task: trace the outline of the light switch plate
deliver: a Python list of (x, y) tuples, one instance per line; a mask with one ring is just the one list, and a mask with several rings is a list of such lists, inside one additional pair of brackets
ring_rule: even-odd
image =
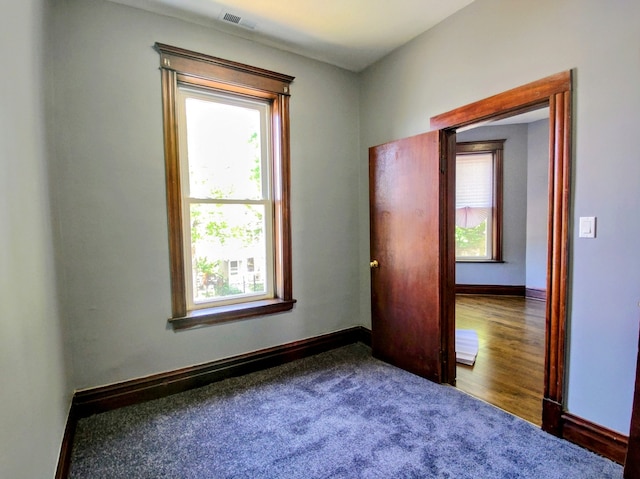
[(596, 238), (596, 217), (579, 217), (579, 237), (584, 238)]

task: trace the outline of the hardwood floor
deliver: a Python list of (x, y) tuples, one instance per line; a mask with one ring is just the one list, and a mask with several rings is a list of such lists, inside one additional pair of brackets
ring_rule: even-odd
[(471, 329), (477, 331), (479, 342), (479, 351), (474, 367), (457, 364), (457, 387), (463, 391), (497, 406), (537, 425), (541, 425), (544, 370), (545, 302), (510, 296), (492, 296), (456, 295), (456, 329)]

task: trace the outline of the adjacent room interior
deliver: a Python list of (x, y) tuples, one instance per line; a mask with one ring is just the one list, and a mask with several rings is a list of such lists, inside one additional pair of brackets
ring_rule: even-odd
[[(462, 144), (475, 153), (458, 156), (456, 212), (465, 212), (464, 217), (456, 216), (456, 278), (458, 294), (456, 298), (456, 353), (466, 345), (460, 337), (471, 336), (477, 349), (470, 348), (477, 356), (459, 360), (457, 365), (456, 386), (462, 390), (511, 412), (537, 425), (542, 425), (547, 264), (549, 130), (548, 107), (457, 131), (458, 153)], [(500, 155), (486, 150), (494, 146), (486, 141), (499, 141)], [(498, 238), (492, 238), (492, 230), (499, 231)], [(496, 196), (501, 204), (496, 206)], [(501, 224), (492, 227), (497, 220)]]

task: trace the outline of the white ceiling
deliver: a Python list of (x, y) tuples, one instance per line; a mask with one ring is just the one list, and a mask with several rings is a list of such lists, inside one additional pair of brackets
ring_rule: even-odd
[(502, 125), (515, 124), (530, 123), (538, 121), (549, 117), (550, 112), (549, 107), (545, 107), (524, 113), (499, 120), (491, 122), (491, 126)]
[[(245, 0), (111, 0), (119, 3), (162, 14), (185, 19), (209, 26), (237, 35), (354, 71), (360, 71), (475, 0)], [(221, 20), (226, 12), (241, 18), (239, 25)]]

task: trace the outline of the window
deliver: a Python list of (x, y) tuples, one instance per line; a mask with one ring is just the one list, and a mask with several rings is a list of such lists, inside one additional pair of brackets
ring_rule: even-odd
[[(232, 276), (237, 276), (239, 273), (239, 261), (230, 261), (229, 264), (229, 275)], [(224, 296), (224, 292), (223, 294), (219, 294), (220, 296)]]
[[(273, 297), (273, 260), (272, 207), (270, 177), (269, 102), (263, 100), (257, 101), (186, 86), (178, 85), (178, 135), (181, 189), (182, 193), (184, 243), (191, 246), (183, 250), (186, 285), (187, 309), (192, 310), (228, 304), (254, 301)], [(244, 257), (249, 254), (258, 260), (258, 270), (269, 280), (258, 285), (241, 272), (241, 260), (231, 259)]]
[(456, 168), (456, 226), (455, 230), (456, 250), (456, 261), (497, 262), (502, 261), (502, 168), (504, 139), (480, 142), (466, 142), (457, 144)]
[(169, 321), (176, 329), (290, 310), (295, 302), (292, 296), (289, 197), (289, 120), (288, 115), (289, 87), (292, 77), (156, 43), (160, 56), (162, 79), (165, 155), (172, 295), (172, 316)]

